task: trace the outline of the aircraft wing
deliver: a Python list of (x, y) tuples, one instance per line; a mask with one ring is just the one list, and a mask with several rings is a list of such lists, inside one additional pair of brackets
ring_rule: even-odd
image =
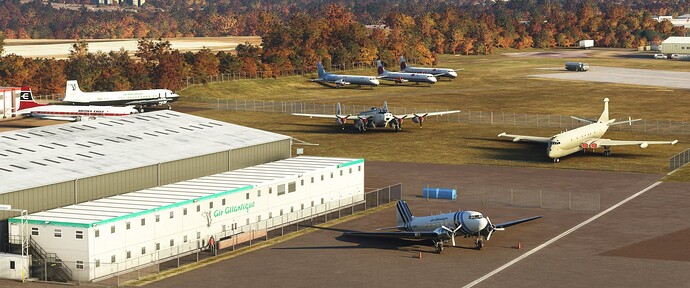
[(594, 144), (599, 147), (604, 146), (615, 146), (634, 145), (638, 145), (642, 148), (646, 148), (648, 145), (659, 144), (668, 144), (672, 145), (676, 144), (679, 140), (667, 141), (629, 141), (621, 140), (601, 139), (597, 139), (589, 143), (590, 147)]
[(579, 121), (584, 122), (591, 124), (592, 123), (596, 123), (597, 121), (595, 120), (583, 118), (578, 117), (574, 116), (570, 116), (571, 118)]
[[(336, 115), (334, 114), (314, 114), (296, 113), (292, 113), (292, 115), (297, 116), (301, 116), (313, 118), (315, 117), (318, 118), (336, 118)], [(358, 116), (354, 115), (342, 115), (341, 118), (345, 118), (349, 120), (358, 119)]]
[(548, 137), (528, 136), (524, 135), (517, 135), (507, 134), (504, 132), (500, 134), (499, 133), (498, 137), (502, 137), (513, 138), (513, 142), (525, 141), (527, 142), (548, 143), (552, 140), (550, 139), (552, 138)]
[(496, 223), (495, 227), (500, 229), (502, 228), (506, 228), (515, 225), (530, 221), (537, 219), (542, 218), (542, 216), (534, 216), (532, 217), (526, 218), (518, 220), (511, 221), (497, 224)]
[(400, 83), (408, 82), (409, 80), (401, 78), (401, 77), (382, 76), (377, 76), (376, 78), (385, 80), (392, 81)]
[(383, 238), (414, 239), (418, 239), (422, 240), (427, 239), (437, 239), (441, 236), (435, 232), (405, 232), (401, 231), (399, 232), (344, 232), (344, 235), (362, 237), (376, 237)]
[(426, 117), (430, 116), (443, 115), (448, 114), (459, 113), (462, 111), (460, 110), (452, 110), (448, 111), (433, 112), (423, 113), (414, 113), (402, 115), (394, 115), (398, 118), (414, 117), (419, 116)]
[(44, 119), (61, 121), (76, 121), (79, 119), (76, 117), (69, 117), (51, 116), (46, 116), (44, 117), (39, 117), (37, 118)]

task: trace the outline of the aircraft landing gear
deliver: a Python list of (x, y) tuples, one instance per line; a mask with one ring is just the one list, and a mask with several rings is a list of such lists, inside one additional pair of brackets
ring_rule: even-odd
[(553, 159), (554, 163), (559, 163), (560, 161), (560, 159), (559, 158), (555, 158)]
[(610, 146), (604, 146), (604, 156), (610, 156), (611, 154)]
[(444, 248), (443, 242), (441, 241), (435, 241), (434, 244), (436, 251), (437, 254), (441, 254)]
[(482, 239), (481, 238), (477, 238), (475, 241), (475, 247), (477, 250), (481, 250), (483, 248), (484, 244)]

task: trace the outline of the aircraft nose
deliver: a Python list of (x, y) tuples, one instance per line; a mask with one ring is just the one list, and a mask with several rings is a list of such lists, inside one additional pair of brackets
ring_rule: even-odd
[(372, 79), (374, 80), (370, 80), (372, 84), (378, 86), (380, 83), (378, 79)]
[(476, 231), (480, 231), (486, 228), (488, 224), (488, 222), (486, 218), (480, 218), (478, 222)]
[(438, 80), (434, 77), (430, 77), (429, 79), (432, 83), (436, 83), (437, 81)]
[(453, 71), (451, 71), (450, 70), (449, 75), (453, 77), (457, 77), (457, 72)]

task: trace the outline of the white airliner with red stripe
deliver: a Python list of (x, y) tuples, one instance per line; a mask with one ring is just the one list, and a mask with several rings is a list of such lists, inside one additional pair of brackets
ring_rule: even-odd
[(30, 87), (22, 87), (20, 94), (19, 110), (15, 114), (29, 116), (44, 119), (67, 121), (78, 121), (94, 119), (98, 117), (123, 116), (138, 113), (138, 111), (132, 106), (121, 107), (107, 106), (86, 106), (64, 105), (52, 105), (40, 104), (34, 101)]
[(610, 146), (635, 145), (639, 145), (640, 148), (645, 148), (652, 144), (668, 144), (672, 145), (676, 144), (679, 140), (667, 141), (642, 141), (636, 140), (630, 141), (614, 140), (601, 138), (610, 126), (622, 124), (630, 124), (641, 119), (622, 121), (616, 122), (615, 119), (609, 119), (609, 113), (608, 106), (609, 98), (604, 98), (604, 110), (599, 119), (595, 120), (586, 119), (570, 116), (574, 119), (585, 122), (590, 124), (565, 132), (549, 137), (545, 137), (518, 135), (506, 134), (505, 132), (498, 135), (498, 137), (504, 137), (513, 138), (513, 142), (525, 141), (542, 143), (547, 144), (547, 154), (555, 162), (560, 162), (559, 158), (590, 148), (594, 149), (604, 147), (604, 156), (610, 156)]
[(387, 230), (391, 229), (400, 231), (386, 232), (359, 232), (352, 231), (344, 232), (345, 235), (371, 237), (394, 238), (420, 240), (432, 240), (436, 249), (436, 253), (442, 253), (444, 246), (444, 242), (450, 241), (452, 246), (456, 246), (455, 237), (459, 236), (475, 238), (475, 248), (479, 250), (483, 248), (483, 239), (489, 240), (494, 231), (501, 231), (508, 227), (541, 218), (543, 216), (536, 216), (502, 223), (494, 225), (488, 217), (483, 216), (480, 212), (472, 211), (461, 211), (442, 214), (438, 215), (417, 217), (413, 216), (406, 202), (402, 200), (396, 204), (397, 212), (397, 227), (381, 228), (377, 230)]

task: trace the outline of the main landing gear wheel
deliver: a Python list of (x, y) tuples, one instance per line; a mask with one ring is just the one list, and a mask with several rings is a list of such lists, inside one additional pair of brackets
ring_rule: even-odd
[(560, 159), (558, 158), (554, 158), (553, 161), (555, 163), (559, 163), (560, 161)]
[(604, 156), (609, 156), (611, 155), (611, 151), (609, 146), (605, 146), (604, 149)]
[(483, 248), (484, 244), (482, 239), (477, 239), (475, 242), (475, 247), (477, 250), (481, 250)]
[(435, 242), (436, 253), (439, 254), (441, 254), (444, 248), (444, 247), (443, 243), (439, 241), (440, 242)]

